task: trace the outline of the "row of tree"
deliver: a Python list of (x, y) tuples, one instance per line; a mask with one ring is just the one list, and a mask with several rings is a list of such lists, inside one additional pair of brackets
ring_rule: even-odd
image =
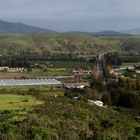
[(102, 101), (106, 104), (108, 105), (119, 106), (130, 108), (136, 109), (140, 109), (140, 103), (139, 105), (140, 99), (140, 80), (138, 79), (131, 79), (123, 78), (119, 77), (118, 80), (119, 81), (113, 80), (108, 80), (107, 83), (107, 90), (108, 92), (104, 94), (103, 93)]

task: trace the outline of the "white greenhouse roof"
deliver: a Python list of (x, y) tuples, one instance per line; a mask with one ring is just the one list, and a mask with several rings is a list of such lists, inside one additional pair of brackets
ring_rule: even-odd
[(22, 85), (20, 86), (25, 85), (57, 85), (61, 84), (61, 82), (55, 79), (0, 79), (0, 86), (11, 86)]

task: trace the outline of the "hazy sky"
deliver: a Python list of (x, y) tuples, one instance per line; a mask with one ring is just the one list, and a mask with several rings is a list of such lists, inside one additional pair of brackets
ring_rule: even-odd
[(28, 24), (55, 30), (60, 31), (72, 31), (76, 30), (83, 31), (91, 31), (111, 30), (115, 30), (117, 31), (131, 29), (140, 27), (140, 0), (0, 0), (0, 19), (15, 22), (22, 22)]

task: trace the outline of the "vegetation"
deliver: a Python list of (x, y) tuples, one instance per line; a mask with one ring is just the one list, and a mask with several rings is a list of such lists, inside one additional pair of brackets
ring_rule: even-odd
[(121, 59), (119, 56), (119, 54), (115, 53), (108, 53), (105, 55), (105, 59), (106, 65), (113, 66), (118, 66), (122, 64)]
[(123, 45), (124, 45), (126, 51), (130, 51), (134, 49), (132, 48), (135, 47), (135, 51), (140, 51), (140, 46), (139, 48), (140, 41), (139, 37), (135, 37), (133, 38), (129, 38), (128, 40), (124, 41)]
[[(7, 111), (0, 114), (0, 139), (16, 140), (29, 139), (38, 139), (36, 140), (42, 139), (46, 140), (47, 139), (59, 139), (57, 140), (65, 139), (72, 140), (77, 139), (75, 140), (88, 139), (100, 139), (104, 140), (109, 139), (122, 139), (126, 140), (134, 137), (138, 139), (139, 137), (139, 120), (135, 119), (131, 115), (123, 114), (118, 111), (111, 108), (112, 107), (105, 108), (101, 108), (94, 105), (89, 104), (81, 98), (80, 100), (73, 100), (67, 97), (63, 96), (51, 96), (46, 92), (52, 92), (56, 93), (61, 89), (55, 87), (51, 89), (51, 88), (43, 86), (36, 87), (27, 87), (21, 87), (19, 88), (15, 87), (11, 87), (9, 91), (9, 89), (4, 89), (9, 92), (13, 91), (17, 94), (21, 94), (20, 90), (26, 95), (13, 95), (13, 92), (9, 95), (4, 93), (2, 89), (0, 92), (2, 97), (5, 97), (5, 102), (9, 101), (11, 102), (12, 97), (10, 101), (7, 97), (8, 96), (15, 97), (13, 103), (19, 101), (21, 97), (25, 99), (27, 97), (26, 94), (30, 94), (39, 100), (44, 101), (44, 104), (35, 106), (34, 111), (28, 111), (28, 114), (21, 119), (16, 119), (20, 117), (20, 114), (17, 114), (18, 110), (16, 110), (16, 117), (13, 118), (13, 115), (10, 108), (8, 113)], [(29, 108), (27, 106), (23, 106), (26, 108)], [(27, 95), (30, 97), (32, 96)]]
[[(89, 56), (95, 54), (95, 55), (104, 52), (121, 51), (125, 50), (126, 51), (139, 51), (139, 46), (138, 48), (139, 42), (139, 37), (127, 37), (123, 36), (117, 37), (94, 37), (82, 34), (62, 34), (32, 35), (12, 34), (8, 35), (4, 34), (3, 36), (1, 33), (0, 37), (0, 41), (1, 55), (9, 55), (13, 56), (20, 54), (21, 55), (29, 54), (33, 56), (40, 55), (41, 57), (42, 58), (46, 56), (50, 58), (62, 58), (67, 57), (71, 58), (71, 56), (75, 57), (76, 56), (80, 57), (83, 56)], [(132, 49), (127, 49), (129, 48), (130, 45)]]
[[(18, 78), (22, 78), (54, 76), (65, 76), (73, 75), (72, 71), (75, 69), (95, 70), (95, 74), (91, 75), (88, 77), (76, 77), (75, 81), (89, 82), (90, 86), (83, 89), (76, 88), (67, 90), (62, 87), (57, 85), (51, 86), (24, 86), (0, 87), (0, 139), (3, 140), (69, 140), (130, 140), (132, 139), (139, 140), (140, 136), (140, 122), (139, 118), (140, 112), (139, 113), (140, 107), (139, 103), (140, 101), (140, 84), (139, 77), (131, 78), (133, 77), (114, 77), (110, 74), (109, 67), (117, 67), (125, 62), (140, 62), (139, 51), (139, 37), (127, 36), (109, 37), (111, 36), (97, 37), (80, 34), (53, 34), (31, 35), (16, 34), (6, 35), (0, 34), (0, 47), (1, 51), (0, 58), (0, 66), (19, 67), (24, 67), (27, 71), (19, 72), (21, 73), (4, 71), (0, 72), (0, 77), (4, 76), (9, 78), (13, 76), (13, 75)], [(95, 68), (97, 64), (98, 55), (105, 52), (106, 52), (102, 59), (99, 61), (102, 73), (100, 77), (100, 71)], [(102, 100), (105, 106), (101, 107), (89, 103), (89, 100), (95, 101), (96, 100)], [(133, 71), (127, 69), (125, 75), (132, 74)], [(135, 68), (139, 71), (139, 64)]]
[(25, 108), (32, 107), (34, 105), (38, 105), (43, 103), (44, 102), (38, 101), (34, 98), (34, 97), (26, 95), (19, 95), (5, 94), (7, 95), (3, 94), (0, 94), (0, 110), (17, 110), (15, 111), (21, 110)]

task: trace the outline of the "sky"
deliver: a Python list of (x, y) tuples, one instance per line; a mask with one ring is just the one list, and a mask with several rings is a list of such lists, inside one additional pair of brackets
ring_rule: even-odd
[(0, 20), (3, 20), (13, 22), (21, 22), (29, 25), (33, 25), (39, 27), (50, 29), (62, 32), (67, 31), (82, 31), (93, 32), (107, 30), (123, 31), (136, 28), (140, 28), (140, 0), (0, 0)]

